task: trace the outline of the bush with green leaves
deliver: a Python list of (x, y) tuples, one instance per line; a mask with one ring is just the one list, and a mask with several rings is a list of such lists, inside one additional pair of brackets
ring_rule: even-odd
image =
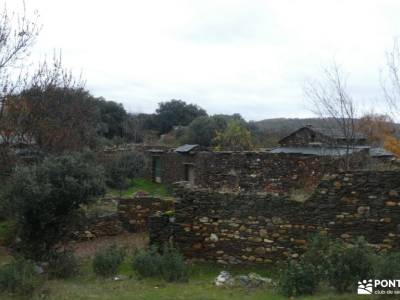
[(21, 241), (17, 245), (26, 257), (36, 259), (43, 259), (59, 242), (66, 234), (74, 213), (79, 209), (82, 204), (87, 204), (105, 192), (104, 178), (102, 168), (97, 166), (93, 156), (89, 153), (71, 154), (47, 158), (41, 163), (32, 166), (16, 168), (10, 181), (7, 197), (7, 206), (17, 226), (16, 233)]
[(400, 271), (395, 271), (391, 264), (396, 265), (400, 267), (400, 256), (395, 254), (378, 256), (374, 254), (364, 239), (360, 238), (356, 240), (351, 244), (347, 244), (340, 240), (333, 241), (324, 236), (316, 236), (308, 243), (308, 249), (298, 263), (290, 263), (282, 272), (280, 283), (280, 288), (282, 293), (288, 296), (298, 296), (312, 293), (320, 282), (326, 282), (338, 292), (345, 292), (356, 285), (358, 281), (369, 278), (384, 276), (381, 278), (396, 278), (400, 275)]
[(129, 180), (138, 177), (142, 174), (145, 164), (143, 155), (137, 152), (127, 152), (119, 155), (105, 164), (107, 185), (113, 188), (122, 189), (126, 189), (129, 185)]
[(48, 259), (49, 267), (48, 274), (49, 272), (50, 277), (55, 278), (71, 278), (79, 273), (79, 265), (77, 260), (72, 250), (68, 249), (62, 251), (54, 251), (50, 254)]
[(183, 281), (187, 280), (187, 267), (183, 257), (177, 249), (169, 245), (165, 245), (161, 258), (161, 275), (164, 280), (171, 282)]
[(152, 246), (147, 249), (139, 250), (135, 255), (133, 259), (133, 268), (139, 276), (144, 278), (151, 277), (160, 277), (161, 256), (156, 247)]
[(137, 274), (143, 278), (150, 277), (157, 277), (169, 282), (183, 281), (187, 280), (187, 267), (183, 257), (176, 248), (170, 245), (165, 245), (161, 254), (158, 252), (157, 248), (153, 246), (146, 250), (142, 250), (137, 253), (133, 260), (133, 267)]
[(374, 256), (373, 261), (373, 278), (380, 279), (396, 279), (400, 278), (400, 252), (396, 252), (394, 253), (386, 253)]
[(316, 275), (325, 280), (327, 276), (327, 255), (329, 250), (332, 245), (332, 241), (326, 236), (322, 235), (316, 235), (309, 239), (307, 246), (307, 251), (303, 254), (302, 259), (305, 263), (310, 264), (314, 266)]
[(356, 240), (353, 244), (345, 244), (344, 242), (340, 241), (333, 242), (328, 249), (325, 257), (326, 261), (326, 277), (329, 284), (339, 292), (345, 292), (356, 285), (358, 281), (371, 277), (373, 273), (373, 254), (371, 249), (367, 244), (364, 239), (361, 238)]
[(40, 284), (40, 280), (36, 272), (35, 273), (35, 268), (32, 262), (25, 260), (20, 259), (11, 263), (4, 265), (0, 267), (0, 292), (6, 292), (15, 294), (28, 295), (32, 294), (35, 288)]
[(122, 263), (124, 259), (125, 254), (123, 250), (114, 245), (107, 248), (96, 253), (93, 262), (93, 271), (98, 275), (105, 277), (111, 276), (117, 274), (118, 270)]
[(288, 297), (296, 296), (309, 295), (313, 294), (318, 286), (320, 279), (317, 274), (315, 268), (312, 264), (302, 261), (298, 262), (290, 262), (282, 271), (279, 281), (279, 289), (282, 294)]

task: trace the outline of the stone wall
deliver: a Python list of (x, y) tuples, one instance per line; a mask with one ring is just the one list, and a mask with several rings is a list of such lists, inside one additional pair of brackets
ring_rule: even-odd
[(311, 129), (307, 127), (303, 127), (282, 139), (279, 142), (280, 145), (286, 147), (296, 147), (309, 146), (310, 143), (314, 143), (316, 142), (321, 143), (325, 145), (330, 145), (335, 144), (333, 139), (329, 137)]
[(143, 196), (139, 195), (132, 198), (123, 198), (118, 200), (118, 212), (119, 218), (126, 229), (131, 232), (142, 232), (148, 230), (148, 225), (149, 217), (154, 214), (158, 214), (163, 213), (174, 210), (175, 203), (173, 199), (166, 199), (149, 196)]
[(122, 234), (125, 230), (121, 221), (117, 213), (113, 213), (115, 214), (111, 214), (100, 216), (96, 216), (81, 218), (79, 224), (75, 224), (76, 226), (75, 230), (71, 234), (70, 238), (81, 241), (84, 240), (90, 240), (95, 239), (100, 237), (111, 236)]
[(303, 203), (291, 201), (284, 197), (276, 197), (267, 193), (226, 192), (197, 188), (193, 189), (181, 184), (176, 185), (175, 193), (178, 201), (176, 205), (176, 219), (174, 223), (154, 218), (152, 222), (162, 224), (163, 234), (154, 235), (153, 242), (161, 244), (173, 236), (173, 240), (186, 257), (216, 261), (222, 263), (270, 263), (280, 260), (299, 257), (306, 248), (309, 237), (317, 233), (324, 234), (350, 242), (352, 238), (363, 236), (379, 251), (400, 249), (400, 172), (360, 172), (342, 173), (323, 180), (310, 198)]
[(301, 188), (305, 186), (310, 188), (315, 187), (324, 174), (337, 170), (338, 162), (335, 160), (321, 157), (292, 154), (275, 154), (263, 152), (199, 152), (191, 154), (182, 154), (171, 152), (166, 153), (148, 153), (148, 168), (146, 173), (148, 178), (152, 179), (151, 161), (151, 157), (159, 157), (161, 164), (161, 174), (162, 182), (170, 184), (176, 182), (185, 180), (185, 164), (192, 164), (194, 168), (195, 185), (201, 187), (207, 187), (220, 190), (227, 189), (238, 191), (259, 191), (277, 194), (288, 194), (292, 189)]
[(201, 155), (200, 153), (186, 154), (182, 154), (174, 152), (168, 151), (164, 152), (160, 151), (161, 152), (148, 152), (146, 156), (146, 164), (145, 177), (150, 180), (153, 180), (154, 176), (152, 168), (152, 160), (155, 156), (160, 158), (161, 172), (161, 177), (162, 183), (171, 184), (176, 182), (185, 180), (185, 164), (194, 164), (196, 172), (200, 169), (205, 168), (198, 160)]

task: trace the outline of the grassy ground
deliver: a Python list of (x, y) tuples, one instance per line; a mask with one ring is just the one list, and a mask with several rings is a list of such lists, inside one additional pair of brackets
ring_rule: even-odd
[(172, 195), (171, 194), (165, 185), (153, 182), (152, 181), (140, 178), (141, 179), (132, 179), (130, 187), (124, 190), (120, 191), (116, 189), (111, 189), (108, 193), (109, 196), (116, 196), (129, 197), (139, 191), (142, 191), (154, 196), (168, 197)]
[[(224, 267), (214, 265), (194, 265), (190, 267), (190, 278), (189, 282), (183, 283), (167, 283), (160, 280), (152, 279), (141, 280), (137, 278), (132, 269), (128, 259), (123, 265), (120, 270), (120, 274), (126, 275), (127, 279), (120, 281), (115, 281), (112, 279), (103, 279), (95, 276), (92, 271), (90, 261), (86, 260), (83, 264), (81, 274), (75, 278), (67, 280), (54, 280), (46, 281), (37, 293), (28, 299), (71, 300), (97, 299), (102, 300), (129, 300), (133, 299), (142, 300), (184, 300), (188, 299), (193, 300), (283, 300), (288, 298), (279, 295), (271, 288), (266, 288), (253, 290), (218, 288), (213, 285), (213, 280)], [(356, 293), (345, 295), (336, 295), (327, 293), (323, 293), (310, 297), (302, 297), (297, 299), (310, 300), (348, 300), (357, 298)], [(268, 277), (268, 271), (264, 269), (236, 269), (229, 270), (237, 274), (246, 274), (253, 271)], [(0, 298), (5, 300), (24, 299), (16, 297), (12, 297), (8, 295), (0, 294)], [(372, 296), (367, 299), (374, 299)]]
[[(129, 187), (125, 190), (109, 189), (107, 193), (105, 198), (98, 199), (95, 203), (93, 203), (85, 208), (86, 212), (93, 215), (102, 215), (116, 212), (118, 203), (114, 200), (112, 198), (120, 197), (124, 198), (131, 197), (136, 193), (140, 191), (145, 192), (150, 195), (154, 196), (163, 197), (171, 197), (171, 194), (166, 185), (161, 184), (153, 182), (152, 181), (140, 178), (141, 179), (133, 179), (131, 182)], [(1, 237), (1, 223), (0, 225), (0, 239)]]

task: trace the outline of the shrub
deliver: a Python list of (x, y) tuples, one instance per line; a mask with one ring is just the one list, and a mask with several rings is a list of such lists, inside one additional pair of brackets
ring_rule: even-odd
[(288, 297), (306, 295), (310, 295), (314, 293), (319, 283), (319, 279), (315, 271), (314, 266), (310, 264), (303, 261), (298, 262), (290, 262), (287, 266), (282, 272), (281, 277), (279, 281), (279, 288), (282, 294)]
[(347, 291), (359, 281), (371, 277), (373, 272), (373, 255), (371, 250), (368, 246), (364, 239), (357, 239), (353, 245), (347, 245), (340, 241), (332, 243), (328, 250), (326, 257), (327, 269), (327, 279), (330, 285), (335, 288), (339, 292), (343, 292)]
[(105, 191), (102, 169), (97, 166), (93, 156), (85, 154), (73, 154), (46, 158), (42, 163), (28, 167), (17, 167), (12, 177), (7, 196), (9, 209), (17, 226), (17, 234), (21, 241), (18, 246), (28, 258), (39, 259), (46, 257), (52, 248), (64, 237), (72, 216), (81, 205), (90, 203), (97, 196), (102, 195)]
[(152, 245), (149, 249), (145, 250), (139, 250), (134, 257), (133, 262), (133, 268), (139, 276), (144, 278), (149, 277), (159, 277), (161, 272), (161, 256), (158, 252), (157, 248)]
[(107, 185), (113, 188), (123, 189), (129, 187), (129, 180), (140, 176), (143, 170), (144, 166), (144, 158), (142, 154), (135, 152), (130, 152), (121, 154), (114, 159), (109, 162), (105, 165), (107, 181)]
[(327, 256), (329, 249), (331, 246), (331, 242), (327, 236), (320, 235), (316, 235), (311, 238), (308, 243), (308, 247), (307, 251), (303, 254), (302, 260), (306, 263), (310, 264), (314, 267), (316, 275), (323, 279), (326, 279), (327, 273)]
[(5, 265), (0, 268), (0, 291), (4, 292), (15, 293), (26, 295), (30, 295), (39, 284), (39, 279), (35, 271), (33, 263), (23, 260), (19, 260)]
[(76, 258), (71, 250), (64, 250), (66, 251), (58, 252), (54, 251), (50, 254), (49, 259), (49, 276), (56, 278), (69, 278), (75, 276), (79, 271), (79, 266)]
[(373, 262), (373, 273), (374, 273), (373, 277), (379, 279), (395, 279), (400, 278), (400, 253), (396, 252), (398, 253), (383, 254), (375, 256)]
[(118, 248), (115, 245), (96, 253), (95, 257), (93, 261), (93, 269), (96, 274), (105, 277), (111, 276), (117, 273), (119, 268), (123, 261), (124, 257), (124, 252), (122, 249)]
[(183, 258), (181, 254), (176, 249), (171, 246), (165, 246), (162, 254), (159, 254), (156, 247), (151, 247), (147, 250), (142, 250), (138, 252), (135, 256), (133, 260), (133, 267), (140, 277), (157, 277), (162, 278), (168, 282), (179, 281), (183, 281), (187, 279), (187, 268)]
[(161, 258), (161, 274), (163, 279), (169, 282), (182, 281), (187, 280), (187, 268), (183, 257), (175, 247), (169, 246), (165, 246)]

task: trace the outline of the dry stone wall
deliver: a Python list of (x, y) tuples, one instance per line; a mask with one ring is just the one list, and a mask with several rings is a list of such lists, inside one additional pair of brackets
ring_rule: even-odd
[(185, 180), (185, 164), (189, 164), (193, 165), (195, 178), (194, 183), (196, 186), (222, 190), (226, 189), (238, 191), (255, 191), (268, 192), (277, 195), (283, 195), (288, 193), (297, 188), (310, 187), (315, 187), (318, 183), (324, 174), (337, 171), (339, 163), (336, 159), (313, 156), (309, 156), (294, 154), (276, 154), (264, 152), (205, 152), (182, 154), (173, 152), (159, 153), (148, 153), (147, 158), (147, 165), (146, 176), (149, 180), (153, 178), (152, 169), (152, 157), (158, 157), (160, 160), (162, 182), (170, 184)]
[[(349, 242), (357, 236), (363, 236), (379, 251), (400, 249), (400, 172), (392, 172), (360, 172), (342, 173), (323, 180), (310, 198), (303, 203), (295, 202), (283, 197), (276, 197), (268, 193), (224, 192), (200, 188), (194, 189), (181, 184), (176, 185), (175, 193), (178, 201), (176, 205), (176, 217), (173, 223), (167, 218), (151, 218), (150, 229), (153, 243), (160, 244), (172, 238), (176, 244), (187, 257), (215, 261), (222, 263), (272, 263), (278, 260), (298, 257), (306, 250), (308, 237), (320, 233)], [(157, 228), (163, 228), (163, 231), (155, 232)]]
[(140, 232), (147, 231), (148, 227), (149, 217), (154, 214), (160, 214), (165, 213), (169, 211), (173, 211), (175, 203), (173, 199), (166, 199), (149, 196), (141, 196), (139, 195), (132, 198), (123, 198), (118, 200), (118, 212), (119, 218), (126, 229), (131, 232)]
[(119, 217), (116, 213), (100, 216), (85, 217), (80, 220), (79, 224), (76, 224), (76, 228), (72, 232), (69, 238), (81, 241), (94, 239), (107, 236), (113, 236), (121, 234), (125, 232), (123, 225)]

